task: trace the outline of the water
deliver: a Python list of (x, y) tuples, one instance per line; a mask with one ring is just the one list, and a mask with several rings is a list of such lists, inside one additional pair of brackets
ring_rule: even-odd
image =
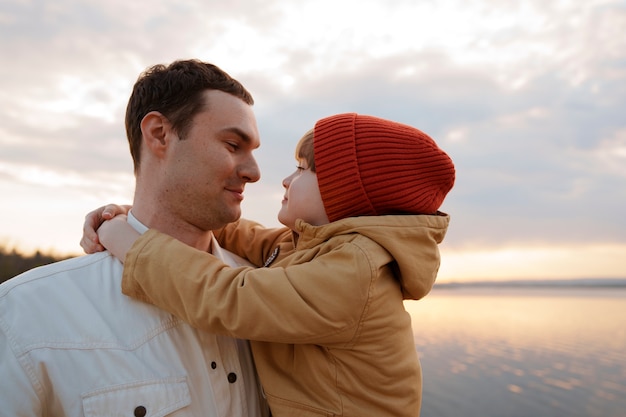
[(422, 363), (424, 379), (422, 417), (579, 417), (626, 417), (626, 288), (490, 288), (436, 289), (423, 300), (407, 302), (406, 307), (412, 317), (417, 349)]

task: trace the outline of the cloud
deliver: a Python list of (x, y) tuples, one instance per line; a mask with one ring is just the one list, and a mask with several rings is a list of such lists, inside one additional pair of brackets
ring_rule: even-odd
[(129, 196), (132, 188), (132, 168), (123, 125), (125, 104), (137, 75), (148, 66), (190, 56), (214, 62), (242, 81), (255, 96), (255, 107), (263, 144), (257, 153), (263, 182), (247, 187), (246, 213), (273, 226), (282, 189), (280, 180), (294, 169), (293, 149), (298, 139), (320, 118), (333, 113), (351, 111), (389, 118), (418, 127), (431, 135), (453, 158), (457, 168), (457, 184), (442, 207), (453, 216), (446, 244), (449, 248), (504, 247), (519, 245), (626, 244), (626, 170), (626, 123), (622, 114), (626, 104), (626, 8), (622, 0), (593, 0), (582, 3), (568, 2), (471, 0), (446, 2), (380, 1), (270, 1), (206, 2), (187, 0), (176, 2), (81, 1), (39, 2), (13, 0), (0, 5), (0, 52), (4, 65), (0, 67), (0, 177), (30, 190), (49, 181), (72, 189), (71, 199), (85, 192), (85, 203), (114, 196)]

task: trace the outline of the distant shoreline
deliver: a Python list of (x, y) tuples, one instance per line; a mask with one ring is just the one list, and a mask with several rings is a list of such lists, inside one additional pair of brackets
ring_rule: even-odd
[(590, 288), (599, 288), (608, 289), (612, 288), (621, 289), (626, 289), (626, 278), (585, 278), (581, 279), (565, 279), (543, 280), (514, 280), (492, 281), (478, 281), (458, 282), (454, 281), (450, 282), (435, 283), (434, 289), (453, 289), (457, 288), (462, 289), (473, 288), (477, 289), (482, 288), (486, 289), (511, 288), (530, 289), (534, 288), (541, 289)]

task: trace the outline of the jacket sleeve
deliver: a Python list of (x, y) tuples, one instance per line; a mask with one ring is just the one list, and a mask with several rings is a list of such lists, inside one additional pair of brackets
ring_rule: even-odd
[(3, 330), (0, 330), (0, 417), (18, 416), (31, 417), (43, 415), (41, 408), (41, 402), (34, 387), (25, 370), (16, 357), (11, 347), (11, 338), (7, 336)]
[(324, 254), (318, 255), (312, 261), (293, 266), (257, 269), (249, 267), (230, 268), (212, 255), (192, 248), (164, 234), (150, 230), (137, 240), (126, 256), (122, 284), (124, 294), (153, 304), (177, 316), (197, 328), (207, 331), (252, 340), (285, 343), (349, 343), (357, 332), (363, 313), (367, 307), (373, 268), (359, 248), (348, 243)]
[(262, 266), (272, 253), (277, 246), (288, 244), (293, 247), (290, 241), (292, 240), (290, 228), (267, 228), (256, 222), (245, 219), (240, 219), (237, 221), (229, 224), (221, 229), (214, 231), (214, 234), (221, 247), (246, 259), (255, 265)]

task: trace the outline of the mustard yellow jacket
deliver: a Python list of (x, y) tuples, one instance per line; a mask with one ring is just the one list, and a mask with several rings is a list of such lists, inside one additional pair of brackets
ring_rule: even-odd
[(438, 245), (444, 238), (449, 222), (448, 215), (442, 213), (433, 216), (413, 215), (363, 217), (350, 218), (316, 227), (299, 220), (296, 225), (298, 237), (295, 247), (292, 233), (286, 229), (265, 229), (253, 222), (242, 220), (215, 233), (223, 246), (259, 265), (266, 264), (272, 266), (255, 269), (251, 267), (229, 268), (214, 257), (152, 230), (144, 234), (133, 246), (126, 256), (122, 285), (124, 294), (149, 302), (173, 313), (193, 326), (207, 331), (250, 340), (257, 370), (274, 416), (418, 416), (421, 403), (421, 372), (409, 315), (404, 308), (403, 299), (418, 299), (426, 295), (434, 284), (440, 261)]

